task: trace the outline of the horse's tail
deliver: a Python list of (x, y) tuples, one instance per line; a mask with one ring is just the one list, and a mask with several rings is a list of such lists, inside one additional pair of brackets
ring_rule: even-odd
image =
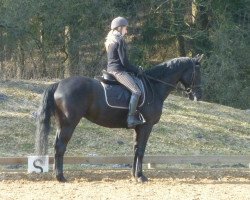
[(55, 83), (51, 85), (44, 91), (40, 106), (37, 112), (37, 117), (36, 138), (35, 151), (36, 155), (47, 155), (48, 137), (50, 130), (50, 123), (51, 115), (53, 115), (55, 111), (55, 109), (54, 94), (57, 88), (59, 83)]

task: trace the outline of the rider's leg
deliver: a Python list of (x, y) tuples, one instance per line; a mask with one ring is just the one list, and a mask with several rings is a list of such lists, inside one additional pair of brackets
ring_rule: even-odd
[(127, 121), (129, 129), (130, 128), (135, 127), (135, 126), (143, 123), (136, 115), (136, 107), (137, 109), (139, 99), (141, 95), (141, 92), (139, 88), (135, 83), (133, 79), (127, 72), (123, 71), (119, 72), (112, 72), (113, 76), (114, 75), (118, 82), (119, 82), (122, 84), (131, 91), (132, 94), (130, 99), (128, 116)]
[(140, 120), (136, 114), (136, 109), (138, 104), (139, 98), (141, 96), (136, 95), (138, 94), (132, 93), (130, 100), (129, 107), (128, 117), (127, 120), (128, 128), (132, 128), (136, 126), (136, 125), (143, 124), (143, 121)]

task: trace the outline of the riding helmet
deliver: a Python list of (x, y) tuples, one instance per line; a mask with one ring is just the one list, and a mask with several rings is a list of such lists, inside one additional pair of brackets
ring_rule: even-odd
[(111, 29), (114, 29), (121, 26), (128, 26), (128, 23), (127, 19), (126, 19), (123, 17), (119, 17), (121, 16), (117, 17), (116, 18), (112, 20), (111, 25)]

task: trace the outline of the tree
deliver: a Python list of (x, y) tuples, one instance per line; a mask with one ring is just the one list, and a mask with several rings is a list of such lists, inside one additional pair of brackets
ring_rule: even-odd
[(190, 56), (200, 53), (204, 53), (206, 57), (203, 67), (204, 79), (204, 95), (207, 100), (248, 109), (250, 101), (247, 97), (249, 93), (249, 40), (249, 20), (250, 6), (247, 0), (162, 0), (124, 0), (120, 1), (112, 0), (39, 0), (1, 0), (0, 5), (0, 70), (3, 78), (39, 78), (43, 77), (62, 78), (77, 75), (93, 76), (100, 72), (106, 65), (106, 57), (103, 50), (105, 37), (109, 30), (110, 21), (118, 15), (128, 18), (130, 26), (129, 31), (130, 35), (127, 39), (131, 63), (143, 66), (147, 68), (171, 58), (181, 56)]

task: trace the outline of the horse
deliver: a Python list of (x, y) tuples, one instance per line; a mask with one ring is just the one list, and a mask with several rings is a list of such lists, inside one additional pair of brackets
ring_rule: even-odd
[[(54, 116), (56, 124), (56, 136), (54, 146), (54, 167), (56, 179), (60, 182), (66, 182), (63, 172), (63, 158), (68, 143), (71, 138), (75, 128), (79, 122), (83, 117), (94, 123), (104, 127), (115, 128), (127, 128), (126, 120), (128, 113), (128, 109), (111, 108), (105, 101), (104, 90), (100, 81), (92, 78), (81, 76), (74, 76), (50, 85), (44, 92), (37, 114), (36, 143), (36, 151), (37, 155), (47, 155), (48, 135), (50, 131), (51, 117)], [(146, 101), (138, 110), (143, 116), (146, 122), (133, 128), (134, 130), (134, 144), (133, 146), (134, 158), (132, 166), (132, 176), (139, 182), (144, 182), (149, 179), (143, 174), (142, 167), (143, 159), (148, 139), (152, 130), (153, 126), (159, 122), (162, 112), (164, 101), (172, 90), (176, 89), (178, 82), (182, 83), (185, 89), (188, 93), (191, 100), (200, 100), (202, 96), (201, 81), (201, 73), (200, 69), (202, 56), (198, 55), (192, 58), (188, 57), (179, 57), (162, 63), (149, 69), (145, 70), (142, 76), (144, 80), (144, 87), (147, 92)]]

